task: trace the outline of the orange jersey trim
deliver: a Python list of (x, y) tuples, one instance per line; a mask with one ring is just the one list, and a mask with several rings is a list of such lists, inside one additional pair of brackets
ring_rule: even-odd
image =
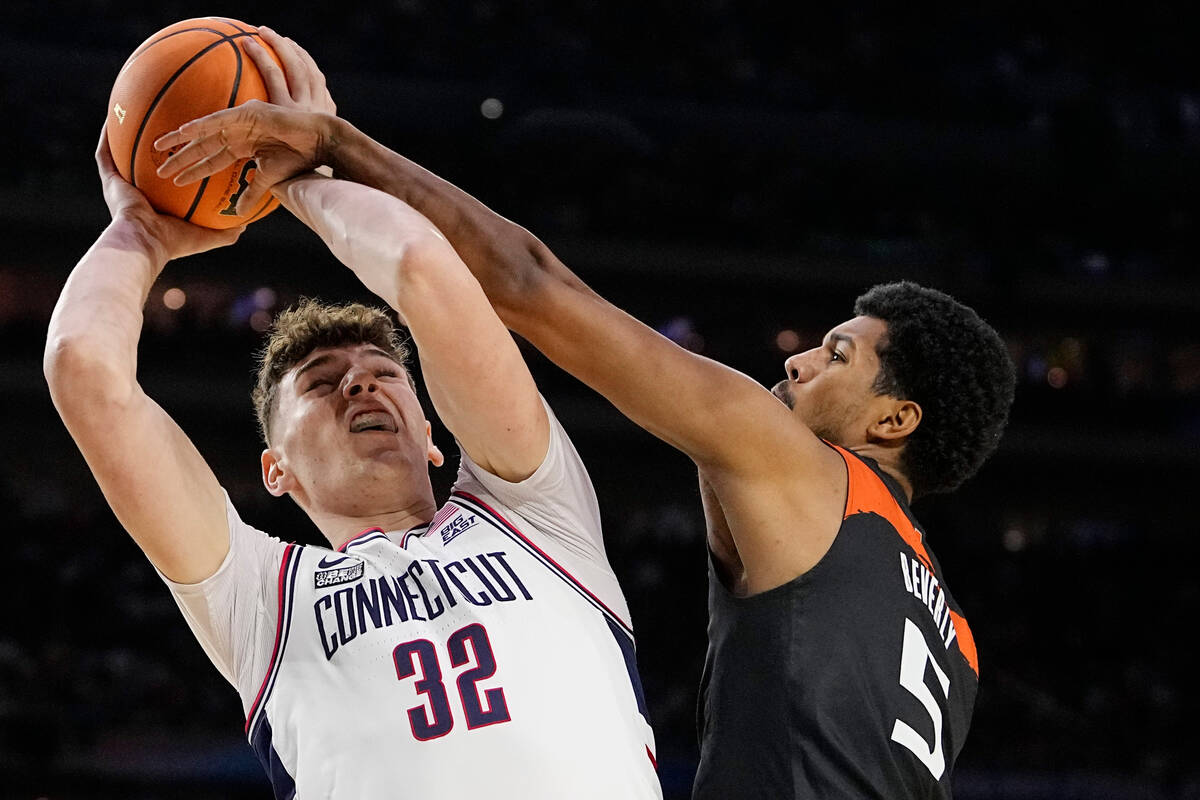
[(979, 674), (978, 656), (972, 633), (966, 620), (962, 615), (950, 610), (951, 621), (955, 629), (955, 635), (960, 651), (978, 678)]
[[(919, 560), (932, 572), (936, 572), (921, 535), (883, 481), (867, 464), (844, 448), (831, 444), (841, 455), (846, 465), (848, 476), (847, 497), (843, 520), (860, 513), (875, 513), (889, 522), (906, 544), (910, 546)], [(962, 615), (950, 610), (951, 619), (960, 651), (975, 674), (979, 676), (978, 657), (976, 647), (970, 628)]]
[(836, 445), (830, 445), (841, 454), (848, 471), (847, 498), (843, 520), (860, 513), (875, 513), (887, 520), (931, 572), (935, 571), (920, 534), (883, 481), (866, 463), (846, 450)]

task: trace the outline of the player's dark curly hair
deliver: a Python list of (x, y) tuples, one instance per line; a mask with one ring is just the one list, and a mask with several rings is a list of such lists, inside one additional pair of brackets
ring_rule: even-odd
[(908, 281), (877, 285), (855, 300), (855, 313), (884, 320), (888, 332), (877, 348), (881, 365), (874, 387), (877, 392), (916, 402), (922, 408), (922, 420), (905, 445), (900, 464), (913, 487), (914, 496), (953, 490), (973, 475), (996, 448), (1007, 422), (1014, 393), (1015, 371), (1007, 349), (997, 332), (974, 311), (941, 292)]
[(405, 371), (415, 392), (413, 380), (407, 369), (408, 349), (391, 319), (383, 310), (357, 303), (342, 305), (326, 304), (311, 298), (303, 298), (295, 306), (280, 313), (273, 323), (266, 344), (258, 355), (257, 382), (252, 394), (260, 435), (264, 443), (270, 446), (270, 424), (275, 405), (277, 387), (286, 373), (316, 348), (361, 344), (372, 344), (389, 354)]

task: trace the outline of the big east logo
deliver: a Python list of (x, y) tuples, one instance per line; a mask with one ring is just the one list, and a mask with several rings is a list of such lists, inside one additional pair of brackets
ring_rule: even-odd
[(447, 544), (470, 528), (477, 524), (477, 519), (475, 515), (460, 515), (441, 528), (439, 532), (443, 542), (443, 544)]

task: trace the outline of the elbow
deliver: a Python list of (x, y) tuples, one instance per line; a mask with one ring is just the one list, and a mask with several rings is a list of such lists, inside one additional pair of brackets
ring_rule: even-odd
[(535, 312), (543, 302), (544, 292), (555, 283), (564, 281), (564, 268), (548, 247), (528, 230), (507, 220), (503, 220), (502, 228), (489, 237), (490, 251), (486, 255), (486, 264), (478, 268), (472, 267), (497, 313), (510, 328), (516, 330), (524, 319)]
[(448, 242), (432, 229), (417, 236), (409, 236), (397, 247), (393, 254), (394, 262), (393, 266), (398, 290), (402, 297), (412, 297), (426, 295), (432, 292), (443, 292), (451, 290), (456, 282), (462, 280), (468, 273)]
[(515, 295), (523, 294), (543, 280), (555, 276), (557, 269), (561, 264), (550, 249), (539, 239), (526, 229), (505, 219), (505, 232), (493, 238), (501, 252), (495, 257), (507, 265), (505, 286)]
[(407, 237), (388, 254), (388, 270), (387, 285), (375, 293), (388, 300), (390, 305), (399, 312), (405, 324), (411, 326), (414, 320), (422, 317), (432, 309), (449, 309), (466, 294), (479, 289), (471, 274), (449, 243), (433, 230), (426, 234)]
[(66, 337), (56, 336), (52, 333), (48, 338), (43, 356), (43, 373), (52, 394), (57, 394), (57, 390), (66, 388), (72, 380), (72, 374), (77, 375), (81, 370), (82, 360), (80, 354), (80, 344)]
[(83, 414), (94, 416), (105, 408), (116, 408), (127, 404), (133, 394), (134, 384), (130, 377), (131, 371), (123, 371), (89, 342), (78, 337), (52, 336), (48, 339), (43, 359), (43, 371), (51, 397), (62, 416), (66, 418)]

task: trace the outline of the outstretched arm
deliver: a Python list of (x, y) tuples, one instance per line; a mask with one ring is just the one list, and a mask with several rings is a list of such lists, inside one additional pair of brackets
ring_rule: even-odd
[(214, 475), (185, 434), (165, 412), (144, 393), (137, 380), (137, 346), (142, 324), (142, 309), (154, 281), (169, 260), (234, 242), (241, 230), (212, 231), (154, 213), (139, 192), (117, 174), (103, 133), (95, 156), (113, 220), (74, 268), (58, 301), (49, 326), (44, 368), (52, 399), (120, 522), (161, 572), (175, 582), (194, 583), (213, 574), (229, 550), (224, 498)]
[[(753, 450), (756, 434), (769, 443), (779, 438), (774, 422), (788, 417), (786, 410), (768, 391), (747, 376), (683, 349), (597, 296), (531, 233), (495, 213), (463, 191), (375, 141), (344, 120), (331, 116), (253, 102), (186, 124), (156, 143), (161, 150), (187, 143), (159, 172), (181, 183), (199, 179), (237, 159), (253, 156), (268, 165), (267, 176), (276, 174), (271, 160), (282, 157), (288, 163), (329, 164), (337, 175), (388, 194), (421, 213), (446, 238), (473, 273), (503, 321), (558, 364), (600, 392), (636, 422), (704, 464), (744, 465), (751, 469), (762, 460)], [(801, 434), (800, 448), (824, 450), (814, 436)], [(255, 203), (259, 198), (248, 189), (240, 202)], [(740, 413), (758, 406), (758, 414)]]
[(825, 554), (841, 522), (847, 482), (842, 461), (766, 389), (742, 373), (684, 349), (595, 294), (531, 233), (494, 213), (462, 191), (340, 123), (329, 160), (337, 173), (373, 184), (412, 203), (440, 228), (480, 281), (503, 321), (558, 365), (600, 393), (635, 423), (689, 455), (699, 465), (705, 490), (710, 544), (727, 584), (741, 592), (756, 593), (779, 585), (810, 569)]
[(545, 457), (549, 441), (549, 423), (532, 378), (513, 339), (491, 307), (480, 286), (442, 234), (427, 219), (399, 199), (363, 185), (310, 174), (277, 185), (272, 189), (283, 205), (318, 234), (338, 259), (352, 269), (364, 285), (398, 312), (414, 338), (427, 388), (439, 416), (477, 465), (509, 481), (521, 481), (535, 471)]
[(771, 470), (762, 457), (780, 447), (780, 428), (797, 430), (783, 436), (789, 449), (801, 448), (823, 456), (829, 450), (799, 424), (767, 389), (740, 372), (686, 350), (603, 299), (570, 270), (531, 232), (495, 213), (467, 193), (366, 136), (342, 119), (328, 118), (324, 161), (332, 165), (336, 174), (385, 191), (419, 210), (444, 234), (480, 282), (503, 321), (559, 365), (601, 393), (638, 424), (694, 458), (698, 463), (744, 471)]

